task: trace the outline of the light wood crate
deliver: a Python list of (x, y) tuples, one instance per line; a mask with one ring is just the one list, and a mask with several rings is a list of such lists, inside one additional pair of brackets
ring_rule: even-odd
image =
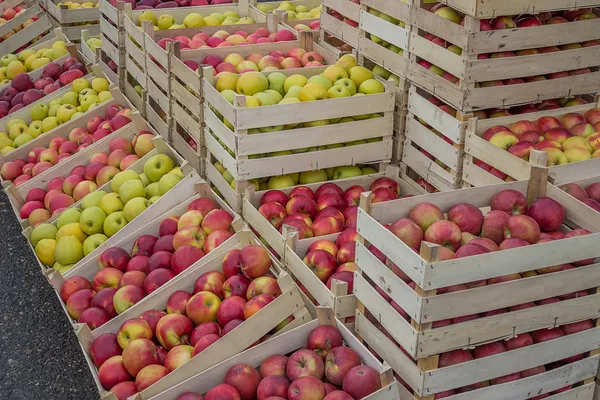
[(22, 47), (28, 47), (28, 44), (34, 40), (39, 36), (43, 36), (54, 29), (51, 21), (47, 14), (36, 4), (33, 4), (23, 12), (0, 26), (0, 37), (8, 34), (9, 32), (19, 28), (25, 22), (35, 16), (40, 18), (28, 26), (19, 30), (7, 39), (3, 40), (0, 44), (0, 54), (5, 55), (14, 52)]
[[(25, 199), (29, 191), (35, 188), (40, 188), (46, 190), (48, 185), (51, 180), (57, 177), (67, 178), (73, 168), (79, 165), (89, 165), (91, 157), (100, 152), (109, 154), (109, 143), (116, 138), (122, 138), (131, 141), (140, 130), (148, 129), (139, 112), (133, 112), (130, 117), (131, 122), (127, 125), (85, 148), (51, 168), (25, 182), (17, 187), (12, 184), (6, 185), (5, 190), (13, 206), (17, 211), (25, 203)], [(22, 228), (26, 228), (31, 225), (27, 219), (22, 220), (19, 213), (15, 214)]]
[[(205, 101), (204, 108), (204, 118), (206, 123), (205, 142), (208, 149), (225, 167), (237, 181), (359, 163), (370, 163), (390, 160), (392, 155), (393, 117), (395, 92), (392, 81), (387, 83), (385, 93), (363, 96), (324, 100), (286, 105), (277, 105), (253, 108), (244, 108), (245, 96), (236, 96), (232, 106), (215, 88), (210, 73), (205, 73), (203, 88)], [(379, 118), (329, 125), (249, 135), (248, 130), (254, 128), (306, 122), (374, 113), (384, 114)], [(251, 159), (253, 155), (360, 140), (372, 140), (379, 138), (383, 140), (334, 149), (320, 150), (283, 156)], [(317, 74), (318, 67), (310, 70), (282, 70), (277, 72), (289, 75), (296, 73), (311, 76)], [(216, 115), (212, 109), (216, 110), (228, 120), (234, 122), (234, 131), (230, 130)], [(213, 134), (235, 153), (233, 157), (219, 144)]]
[[(225, 360), (242, 352), (288, 317), (293, 316), (297, 318), (282, 330), (281, 335), (312, 318), (305, 307), (300, 292), (291, 279), (281, 268), (277, 261), (273, 259), (272, 273), (276, 276), (283, 293), (261, 310), (203, 351), (201, 355), (193, 358), (188, 362), (148, 388), (137, 394), (136, 398), (148, 399), (160, 394)], [(212, 271), (220, 271), (223, 258), (230, 251), (259, 243), (248, 229), (241, 231), (220, 246), (218, 254), (210, 253), (190, 267), (183, 273), (170, 281), (119, 316), (91, 332), (86, 325), (80, 323), (77, 334), (94, 378), (98, 376), (97, 370), (89, 358), (89, 347), (94, 339), (105, 333), (116, 333), (123, 322), (130, 318), (134, 318), (149, 310), (164, 310), (171, 294), (178, 290), (193, 292), (194, 283), (202, 274)], [(105, 399), (116, 400), (116, 397), (98, 386)], [(128, 318), (119, 318), (126, 313)]]
[(552, 11), (591, 7), (598, 5), (596, 0), (573, 1), (571, 0), (512, 0), (508, 2), (499, 0), (486, 0), (482, 1), (472, 0), (440, 0), (440, 2), (448, 5), (470, 16), (477, 18), (491, 18), (500, 16), (547, 12)]
[(362, 399), (365, 400), (401, 400), (410, 399), (401, 395), (399, 386), (394, 379), (388, 366), (378, 361), (354, 335), (353, 330), (346, 327), (344, 323), (334, 317), (333, 313), (330, 309), (321, 308), (317, 310), (318, 319), (301, 325), (294, 329), (272, 338), (225, 361), (207, 370), (202, 372), (158, 395), (150, 398), (154, 400), (164, 400), (176, 398), (179, 394), (190, 391), (203, 393), (222, 382), (229, 368), (236, 364), (245, 363), (257, 368), (266, 357), (277, 354), (288, 354), (304, 347), (308, 336), (311, 331), (320, 325), (332, 325), (338, 329), (346, 345), (356, 351), (363, 363), (377, 370), (380, 374), (382, 389)]
[[(103, 250), (111, 246), (118, 241), (136, 231), (140, 223), (144, 223), (152, 219), (150, 216), (162, 213), (180, 203), (181, 198), (188, 198), (196, 193), (194, 188), (197, 183), (203, 182), (193, 171), (191, 167), (184, 162), (179, 155), (175, 152), (160, 138), (153, 139), (155, 149), (131, 165), (129, 169), (141, 174), (143, 170), (144, 163), (152, 156), (159, 153), (166, 154), (174, 160), (176, 166), (180, 167), (185, 177), (173, 187), (171, 192), (164, 195), (152, 204), (145, 210), (93, 251), (83, 258), (64, 274), (65, 277), (77, 276), (79, 269), (89, 260), (99, 256)], [(34, 249), (31, 243), (30, 239), (33, 227), (26, 227), (22, 233), (27, 239), (32, 251), (35, 255)], [(95, 189), (111, 193), (111, 181)], [(44, 273), (53, 272), (52, 268), (45, 265), (36, 257), (41, 268)], [(56, 226), (59, 213), (45, 222)], [(81, 208), (81, 200), (67, 208)], [(171, 195), (176, 192), (179, 193), (177, 197)]]
[[(55, 0), (44, 0), (44, 7), (49, 14), (60, 24), (68, 24), (98, 21), (100, 13), (98, 7), (88, 8), (70, 9), (64, 4), (59, 6)], [(98, 4), (99, 0), (88, 0), (95, 5)], [(80, 4), (86, 2), (82, 0), (78, 0)]]
[(322, 0), (323, 7), (321, 11), (321, 25), (320, 23), (321, 39), (323, 40), (326, 33), (335, 37), (343, 42), (347, 43), (353, 48), (358, 48), (359, 38), (359, 29), (335, 18), (333, 15), (328, 14), (328, 10), (336, 11), (343, 16), (352, 20), (358, 23), (360, 19), (360, 5), (348, 0)]
[[(544, 116), (559, 117), (568, 113), (584, 113), (589, 110), (600, 106), (600, 102), (596, 99), (594, 103), (577, 106), (511, 116), (481, 120), (477, 119), (470, 121), (466, 131), (465, 144), (465, 160), (463, 170), (463, 180), (473, 186), (482, 186), (501, 182), (501, 180), (485, 170), (474, 164), (474, 159), (478, 159), (486, 163), (517, 180), (529, 179), (531, 172), (531, 164), (492, 144), (481, 137), (488, 128), (498, 125), (508, 126), (522, 120), (535, 121)], [(548, 167), (549, 178), (551, 182), (558, 185), (570, 181), (575, 177), (582, 179), (597, 176), (600, 166), (600, 159), (593, 158), (584, 161)]]
[[(435, 94), (459, 110), (466, 111), (476, 109), (514, 105), (593, 92), (600, 88), (600, 51), (594, 46), (556, 52), (514, 57), (479, 59), (477, 55), (554, 46), (599, 39), (600, 19), (596, 19), (515, 29), (480, 32), (479, 20), (466, 16), (465, 27), (442, 18), (428, 11), (433, 4), (413, 6), (411, 21), (412, 29), (409, 40), (409, 51), (412, 55), (407, 77), (416, 84)], [(482, 87), (477, 83), (570, 71), (590, 67), (592, 72), (580, 75), (574, 75), (550, 80), (489, 87)], [(458, 78), (457, 85), (418, 64), (416, 57), (426, 60)], [(462, 55), (458, 55), (426, 39), (423, 33), (431, 33), (462, 49)]]
[[(27, 160), (28, 153), (36, 147), (47, 147), (52, 139), (56, 137), (67, 137), (72, 129), (81, 127), (85, 129), (88, 120), (96, 116), (104, 117), (107, 108), (112, 105), (120, 104), (130, 108), (130, 105), (125, 97), (114, 87), (110, 90), (114, 97), (108, 101), (89, 111), (79, 118), (67, 122), (29, 142), (28, 143), (1, 157), (0, 158), (0, 165), (8, 161), (23, 160)], [(3, 180), (2, 184), (5, 188), (11, 182)], [(44, 173), (52, 171), (52, 167), (44, 172)]]
[[(509, 387), (512, 399), (525, 399), (591, 378), (596, 373), (599, 357), (594, 351), (600, 347), (600, 327), (485, 358), (437, 369), (439, 353), (510, 338), (521, 333), (599, 317), (600, 293), (595, 293), (600, 281), (591, 278), (600, 267), (598, 263), (550, 274), (546, 274), (436, 296), (436, 289), (457, 284), (522, 272), (599, 256), (600, 252), (594, 244), (600, 234), (600, 219), (596, 212), (587, 208), (544, 180), (544, 168), (538, 168), (535, 179), (478, 188), (466, 189), (370, 205), (368, 193), (364, 193), (359, 211), (357, 231), (365, 243), (358, 242), (356, 254), (359, 271), (355, 272), (354, 291), (359, 304), (356, 322), (357, 333), (391, 365), (420, 398), (432, 399), (434, 394), (557, 361), (573, 355), (588, 352), (593, 353), (580, 361), (525, 379), (503, 385), (495, 385), (455, 397), (463, 399), (505, 399)], [(465, 258), (439, 261), (439, 246), (423, 243), (419, 255), (383, 226), (405, 216), (416, 205), (423, 202), (433, 203), (445, 211), (454, 204), (464, 201), (486, 210), (495, 194), (506, 189), (516, 190), (527, 196), (529, 205), (535, 198), (547, 195), (560, 203), (566, 208), (565, 229), (582, 227), (591, 230), (593, 234)], [(586, 289), (593, 289), (591, 295), (432, 329), (431, 322), (489, 311)], [(366, 248), (366, 242), (374, 245), (416, 283), (416, 290), (412, 289)], [(379, 295), (366, 278), (375, 283), (408, 313), (411, 322), (406, 320)], [(367, 319), (369, 313), (389, 332), (396, 344)]]

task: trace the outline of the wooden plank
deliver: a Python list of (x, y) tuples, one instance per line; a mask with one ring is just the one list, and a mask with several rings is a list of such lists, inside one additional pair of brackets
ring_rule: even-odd
[(358, 47), (359, 30), (341, 21), (326, 13), (321, 14), (321, 21), (320, 28), (339, 39), (347, 43), (354, 48)]
[(418, 121), (409, 114), (406, 130), (406, 137), (419, 146), (424, 149), (451, 169), (455, 171), (462, 171), (462, 156), (463, 152), (459, 149), (449, 144)]
[(442, 3), (447, 4), (477, 18), (491, 18), (503, 15), (533, 14), (548, 11), (553, 11), (566, 9), (583, 8), (597, 5), (596, 0), (585, 0), (581, 1), (567, 0), (515, 0), (508, 2), (500, 0), (441, 0)]
[(406, 77), (407, 74), (408, 62), (407, 54), (397, 54), (367, 38), (364, 34), (359, 35), (358, 47), (360, 55), (365, 57), (377, 64), (397, 75), (400, 77)]
[(412, 86), (409, 93), (407, 109), (410, 113), (424, 121), (433, 128), (452, 140), (454, 143), (463, 144), (465, 139), (465, 135), (466, 123), (459, 121), (429, 101), (417, 91), (416, 87)]
[(364, 10), (360, 10), (360, 23), (359, 28), (364, 31), (373, 34), (390, 43), (404, 50), (408, 50), (409, 48), (408, 42), (409, 38), (408, 30), (398, 25), (393, 24), (374, 15)]
[(459, 185), (460, 177), (457, 172), (453, 173), (447, 171), (415, 148), (412, 144), (405, 141), (405, 144), (403, 148), (403, 156), (402, 161), (419, 175), (438, 189), (442, 191), (448, 191), (454, 189)]

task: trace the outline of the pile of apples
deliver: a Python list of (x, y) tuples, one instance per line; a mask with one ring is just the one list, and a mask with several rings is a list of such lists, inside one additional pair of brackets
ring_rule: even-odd
[[(361, 193), (366, 191), (365, 187), (358, 185), (351, 186), (345, 191), (333, 183), (324, 183), (314, 193), (309, 187), (303, 186), (295, 187), (288, 195), (279, 190), (269, 190), (261, 198), (261, 204), (258, 211), (274, 227), (280, 231), (284, 224), (292, 226), (298, 230), (300, 239), (315, 237), (342, 232), (346, 228), (356, 228), (357, 211)], [(374, 181), (369, 188), (372, 193), (372, 202), (376, 203), (398, 199), (400, 194), (400, 188), (397, 182), (391, 178), (383, 177)]]
[(16, 54), (6, 54), (0, 58), (0, 85), (8, 84), (17, 74), (24, 72), (31, 72), (44, 66), (69, 53), (65, 41), (56, 41), (49, 47), (43, 47), (37, 50), (24, 50)]
[[(564, 336), (578, 333), (596, 327), (590, 319), (578, 322), (572, 323), (549, 329), (542, 329), (527, 333), (522, 333), (508, 340), (489, 343), (475, 347), (472, 351), (461, 349), (455, 350), (440, 354), (438, 368), (446, 367), (499, 354), (556, 339)], [(542, 365), (522, 371), (499, 377), (486, 381), (480, 382), (460, 388), (442, 392), (436, 394), (434, 399), (442, 399), (453, 395), (483, 388), (492, 385), (497, 385), (515, 381), (544, 373), (552, 369), (578, 361), (584, 358), (584, 354), (578, 354), (551, 364)], [(574, 385), (569, 385), (548, 393), (533, 397), (529, 400), (539, 400), (554, 394), (562, 393), (571, 389)]]
[(62, 4), (67, 6), (69, 10), (78, 9), (80, 9), (99, 8), (99, 2), (94, 3), (89, 1), (81, 3), (69, 1), (68, 1), (56, 3), (57, 8), (60, 8)]
[[(158, 9), (170, 8), (185, 7), (192, 7), (208, 5), (229, 4), (233, 2), (233, 0), (138, 0), (128, 0), (132, 5), (135, 10)], [(109, 0), (109, 2), (113, 7), (117, 8), (116, 1), (118, 0)]]
[[(0, 175), (3, 180), (10, 181), (17, 186), (51, 168), (65, 159), (85, 148), (91, 144), (109, 135), (115, 130), (129, 123), (130, 109), (116, 103), (107, 107), (104, 118), (98, 116), (91, 118), (83, 128), (73, 128), (67, 138), (57, 137), (50, 140), (48, 147), (36, 147), (31, 150), (26, 158), (5, 162), (0, 169)], [(9, 143), (10, 139), (8, 135), (0, 133), (0, 148), (5, 143)], [(135, 151), (142, 153), (146, 150), (146, 140), (142, 140)], [(25, 121), (19, 122), (13, 121), (6, 125), (10, 130), (14, 125), (21, 124), (26, 125)], [(32, 129), (39, 124), (32, 122)]]
[[(8, 39), (23, 29), (24, 29), (31, 25), (40, 18), (36, 15), (21, 24), (10, 30), (10, 31), (0, 38), (0, 43)], [(18, 6), (18, 7), (6, 9), (3, 13), (0, 19), (0, 26), (6, 23), (10, 20), (26, 11), (26, 8)]]
[[(100, 382), (105, 389), (113, 391), (121, 400), (124, 388), (131, 390), (130, 395), (145, 389), (170, 372), (178, 368), (251, 317), (281, 294), (277, 280), (268, 274), (272, 262), (266, 249), (258, 245), (251, 245), (228, 252), (223, 259), (222, 272), (214, 271), (204, 273), (194, 283), (193, 293), (181, 290), (172, 293), (167, 302), (166, 310), (147, 310), (137, 318), (129, 319), (121, 325), (116, 334), (112, 333), (101, 335), (92, 342), (89, 351), (90, 357), (97, 368)], [(127, 272), (115, 283), (116, 287), (99, 288), (80, 277), (73, 277), (65, 282), (60, 293), (70, 312), (78, 316), (78, 321), (89, 324), (92, 330), (116, 315), (156, 289), (165, 282), (152, 277), (158, 268), (144, 278), (139, 270)], [(291, 316), (275, 329), (280, 329), (292, 320)]]
[(289, 357), (281, 354), (272, 355), (263, 360), (258, 370), (247, 364), (236, 364), (227, 371), (222, 384), (215, 386), (202, 396), (193, 392), (186, 392), (177, 397), (177, 400), (240, 400), (263, 399), (276, 400), (280, 399), (301, 400), (305, 399), (344, 400), (362, 399), (382, 388), (379, 374), (374, 368), (362, 364), (359, 355), (351, 348), (344, 345), (341, 335), (335, 327), (323, 325), (312, 330), (307, 338), (306, 347), (293, 352)]
[[(329, 168), (323, 170), (305, 171), (298, 173), (287, 174), (269, 177), (253, 179), (247, 182), (257, 190), (281, 189), (299, 184), (307, 184), (347, 178), (377, 173), (377, 170), (368, 166), (361, 167), (357, 165), (351, 166), (344, 166)], [(215, 161), (214, 166), (234, 190), (236, 182), (231, 174), (225, 168), (221, 163)]]
[(590, 207), (599, 212), (600, 212), (600, 183), (596, 182), (589, 185), (585, 188), (577, 183), (568, 183), (564, 185), (560, 186), (561, 189)]
[[(409, 247), (418, 252), (422, 241), (441, 245), (440, 261), (484, 254), (492, 252), (543, 243), (590, 234), (587, 229), (575, 229), (567, 233), (560, 232), (565, 216), (564, 207), (552, 198), (540, 197), (528, 207), (524, 195), (517, 191), (509, 189), (500, 191), (492, 198), (490, 211), (484, 216), (480, 209), (468, 203), (455, 204), (447, 210), (447, 216), (434, 204), (423, 202), (411, 209), (407, 217), (401, 218), (389, 225), (388, 229)], [(439, 294), (462, 290), (570, 269), (591, 264), (594, 259), (586, 259), (567, 264), (546, 267), (520, 274), (518, 273), (437, 289)], [(413, 283), (398, 267), (394, 266), (392, 271), (407, 283)], [(561, 298), (570, 298), (587, 295), (586, 291), (561, 296)], [(387, 259), (377, 249), (372, 250), (385, 263)], [(471, 319), (479, 318), (479, 315), (467, 316)], [(516, 309), (527, 308), (520, 304)], [(433, 325), (442, 323), (438, 321)]]
[[(10, 63), (7, 69), (11, 78), (10, 86), (5, 87), (0, 93), (0, 117), (4, 117), (34, 102), (85, 75), (86, 71), (85, 66), (80, 61), (75, 58), (69, 58), (61, 65), (55, 62), (51, 62), (45, 65), (44, 69), (40, 78), (34, 81), (22, 65), (17, 65), (15, 69), (11, 67), (19, 61), (14, 61)], [(19, 70), (18, 75), (11, 75)]]
[[(211, 54), (205, 57), (201, 62), (201, 64), (209, 65), (213, 67), (215, 76), (222, 72), (241, 73), (252, 71), (259, 71), (264, 72), (275, 71), (283, 69), (318, 67), (323, 65), (324, 61), (323, 57), (318, 53), (314, 51), (308, 52), (301, 48), (296, 48), (289, 51), (287, 55), (280, 51), (273, 51), (266, 55), (255, 53), (245, 57), (238, 53), (233, 52), (228, 54), (223, 58), (215, 54)], [(192, 64), (186, 64), (194, 69)]]
[[(75, 207), (64, 210), (72, 205), (73, 198), (65, 194), (57, 194), (50, 202), (53, 208), (64, 211), (55, 223), (42, 223), (37, 225), (31, 233), (30, 239), (39, 260), (45, 265), (63, 273), (119, 231), (183, 179), (183, 175), (172, 159), (164, 154), (158, 154), (149, 158), (144, 164), (142, 176), (130, 169), (117, 173), (110, 182), (112, 192), (94, 191), (96, 185), (90, 182), (83, 188), (87, 193), (81, 203), (81, 208)], [(44, 209), (44, 204), (37, 199), (37, 206)], [(82, 208), (85, 202), (86, 208)]]
[[(20, 210), (20, 219), (28, 219), (29, 223), (34, 227), (60, 213), (75, 203), (83, 199), (89, 194), (110, 181), (120, 172), (128, 168), (140, 158), (139, 154), (134, 154), (134, 147), (141, 153), (152, 151), (154, 147), (152, 143), (152, 134), (147, 131), (141, 131), (132, 141), (120, 138), (112, 139), (109, 145), (109, 153), (98, 152), (91, 157), (89, 164), (84, 164), (74, 167), (66, 178), (59, 176), (49, 181), (46, 190), (39, 188), (32, 189), (27, 193), (24, 204)], [(51, 149), (47, 149), (40, 152), (39, 158), (43, 160), (56, 156), (57, 152)], [(92, 198), (88, 197), (82, 208), (88, 208), (87, 204)], [(142, 135), (147, 135), (147, 137), (139, 139)]]
[(301, 24), (296, 24), (294, 27), (295, 30), (317, 30), (320, 26), (320, 21), (319, 21), (322, 8), (322, 4), (309, 10), (307, 6), (303, 5), (296, 5), (289, 1), (283, 1), (276, 7), (268, 3), (257, 3), (255, 7), (266, 14), (271, 11), (275, 12), (279, 10), (283, 10), (287, 13), (289, 21), (300, 20), (306, 20), (315, 19), (315, 21), (310, 22), (309, 25)]
[(97, 36), (99, 37), (92, 37), (87, 39), (86, 43), (91, 50), (94, 51), (96, 50), (94, 49), (101, 47), (102, 41), (101, 37)]
[[(562, 12), (544, 12), (536, 15), (528, 14), (522, 14), (514, 19), (508, 16), (503, 16), (488, 20), (480, 19), (480, 31), (486, 31), (521, 28), (573, 22), (597, 18), (590, 7), (576, 10), (566, 10)], [(478, 59), (513, 57), (548, 53), (600, 45), (600, 40), (591, 40), (581, 43), (571, 43), (558, 46), (552, 46), (543, 48), (501, 52), (489, 54), (479, 54)], [(487, 87), (526, 83), (566, 77), (574, 75), (586, 74), (592, 72), (588, 67), (574, 70), (558, 72), (550, 74), (483, 82), (478, 83), (478, 87)], [(454, 9), (439, 2), (431, 10), (435, 15), (464, 26), (464, 16)], [(459, 78), (425, 60), (421, 60), (418, 64), (457, 85)], [(437, 45), (441, 46), (458, 55), (462, 55), (462, 48), (427, 32), (424, 37)], [(573, 29), (577, 29), (574, 25)]]
[[(12, 119), (7, 122), (8, 133), (0, 132), (0, 150), (2, 154), (6, 154), (30, 142), (39, 136), (52, 130), (64, 123), (81, 116), (86, 112), (111, 99), (112, 95), (109, 90), (109, 82), (104, 78), (94, 78), (90, 80), (83, 78), (84, 73), (78, 69), (63, 72), (57, 82), (71, 85), (71, 90), (60, 97), (56, 97), (47, 103), (40, 102), (32, 107), (29, 112), (32, 122), (28, 123), (22, 119)], [(38, 101), (42, 96), (38, 89), (30, 89), (14, 96), (13, 100), (20, 98), (25, 101), (27, 96), (30, 92)], [(12, 86), (0, 93), (1, 100), (7, 90), (12, 89)], [(18, 107), (22, 108), (25, 104), (19, 103)], [(5, 101), (0, 100), (1, 106)], [(11, 84), (15, 83), (14, 79)], [(16, 105), (11, 111), (17, 107)]]
[[(138, 238), (129, 252), (119, 247), (111, 247), (102, 252), (98, 260), (100, 270), (91, 282), (81, 277), (76, 277), (66, 280), (61, 288), (61, 295), (67, 306), (67, 310), (72, 318), (81, 323), (87, 323), (92, 330), (123, 312), (188, 268), (231, 236), (230, 232), (232, 217), (225, 211), (219, 209), (217, 204), (210, 199), (202, 198), (196, 200), (189, 205), (188, 210), (182, 217), (171, 217), (162, 221), (160, 227), (160, 236), (143, 235)], [(102, 301), (104, 313), (97, 311), (87, 313), (100, 319), (88, 318), (83, 312), (91, 305), (86, 302), (80, 303), (77, 297), (69, 301), (62, 294), (73, 292), (73, 287), (92, 289)]]
[[(265, 28), (258, 28), (252, 33), (241, 30), (231, 33), (224, 30), (220, 30), (211, 35), (204, 32), (200, 32), (190, 37), (181, 35), (174, 38), (163, 38), (158, 41), (158, 45), (165, 49), (168, 42), (179, 41), (181, 50), (190, 50), (206, 48), (217, 48), (233, 46), (240, 46), (252, 44), (260, 44), (278, 42), (291, 41), (296, 40), (296, 37), (291, 31), (284, 29), (274, 32), (270, 32)], [(193, 70), (198, 68), (197, 63)]]
[[(584, 115), (577, 113), (568, 113), (559, 118), (549, 116), (541, 117), (537, 121), (521, 120), (508, 127), (504, 126), (493, 126), (483, 133), (482, 138), (494, 145), (505, 150), (518, 157), (528, 161), (531, 150), (540, 150), (548, 153), (548, 166), (561, 165), (600, 157), (600, 109), (589, 109)], [(503, 180), (512, 179), (502, 172), (478, 160), (474, 163)]]
[[(198, 28), (206, 26), (241, 25), (256, 23), (253, 19), (247, 16), (241, 17), (234, 11), (227, 11), (223, 13), (213, 13), (204, 17), (198, 13), (188, 13), (182, 21), (178, 23), (172, 15), (164, 14), (157, 18), (153, 11), (144, 11), (138, 18), (138, 24), (140, 27), (143, 21), (150, 21), (158, 30), (192, 28)], [(174, 0), (168, 3), (175, 3)], [(144, 10), (147, 6), (142, 6)], [(136, 9), (140, 10), (139, 5)]]

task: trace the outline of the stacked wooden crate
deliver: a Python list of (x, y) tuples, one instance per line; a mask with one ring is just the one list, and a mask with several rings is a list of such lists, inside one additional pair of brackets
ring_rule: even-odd
[[(356, 250), (358, 268), (354, 277), (354, 293), (358, 303), (355, 327), (358, 335), (393, 368), (406, 389), (419, 399), (529, 399), (534, 398), (593, 399), (599, 357), (598, 296), (595, 270), (600, 267), (594, 260), (600, 253), (594, 244), (599, 231), (600, 215), (545, 181), (544, 168), (537, 168), (534, 179), (397, 200), (379, 204), (370, 204), (370, 193), (364, 193), (359, 212), (357, 230), (360, 237)], [(445, 212), (457, 203), (468, 203), (486, 212), (495, 195), (520, 192), (529, 205), (537, 199), (549, 197), (562, 205), (566, 211), (562, 230), (587, 229), (590, 234), (545, 241), (527, 246), (490, 252), (464, 258), (449, 258), (447, 248), (423, 240), (418, 251), (396, 236), (397, 228), (388, 226), (416, 216), (414, 206), (435, 205)]]

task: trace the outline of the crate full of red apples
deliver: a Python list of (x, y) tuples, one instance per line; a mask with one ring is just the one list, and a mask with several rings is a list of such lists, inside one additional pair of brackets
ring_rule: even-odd
[(344, 399), (385, 400), (400, 399), (399, 388), (388, 366), (382, 364), (364, 347), (344, 324), (335, 318), (330, 310), (326, 315), (258, 345), (207, 370), (157, 396), (150, 398), (155, 400), (178, 399), (176, 400), (257, 399), (315, 399), (340, 400)]
[(439, 96), (456, 108), (464, 111), (476, 109), (511, 105), (594, 92), (600, 88), (600, 54), (596, 47), (600, 42), (598, 9), (586, 8), (554, 13), (545, 12), (512, 16), (496, 16), (491, 19), (475, 19), (441, 3), (430, 3), (413, 9), (410, 23), (414, 29), (410, 33), (409, 52), (416, 57), (408, 66), (408, 78), (416, 84)]
[(531, 172), (530, 158), (534, 150), (547, 152), (547, 163), (549, 176), (553, 183), (560, 184), (571, 181), (575, 178), (584, 179), (596, 176), (599, 164), (600, 148), (600, 109), (597, 102), (565, 108), (554, 107), (548, 110), (484, 120), (477, 120), (468, 127), (465, 139), (465, 152), (467, 156), (463, 171), (464, 180), (474, 186), (479, 186), (497, 183), (501, 180), (515, 179), (519, 180), (528, 179)]
[[(217, 251), (207, 255), (151, 294), (128, 309), (127, 313), (96, 327), (86, 320), (77, 334), (100, 390), (108, 396), (110, 391), (121, 400), (125, 386), (131, 396), (139, 391), (141, 398), (149, 398), (234, 355), (273, 335), (278, 335), (312, 318), (305, 308), (298, 289), (265, 248), (261, 246), (249, 230), (244, 229), (223, 243)], [(136, 284), (130, 282), (114, 293), (114, 308), (118, 307), (123, 298), (118, 291)], [(75, 278), (66, 281), (60, 295), (68, 295), (71, 291)], [(68, 301), (82, 291), (81, 289), (69, 295)]]
[(358, 237), (356, 230), (356, 216), (360, 194), (368, 189), (374, 192), (374, 201), (379, 202), (422, 193), (417, 191), (400, 177), (397, 167), (388, 166), (384, 173), (380, 173), (369, 176), (351, 178), (325, 183), (316, 183), (277, 190), (257, 191), (250, 190), (244, 200), (244, 215), (248, 223), (276, 252), (282, 256), (289, 272), (296, 278), (300, 287), (319, 305), (327, 305), (333, 309), (337, 318), (354, 317), (355, 301), (353, 294), (353, 272), (356, 267), (355, 260), (354, 242)]
[[(599, 265), (594, 261), (600, 254), (595, 243), (600, 231), (599, 214), (545, 181), (544, 168), (538, 168), (534, 179), (395, 200), (384, 204), (373, 204), (366, 198), (358, 212), (357, 231), (364, 243), (357, 243), (354, 293), (366, 311), (357, 317), (356, 326), (358, 334), (391, 365), (402, 380), (419, 396), (451, 397), (460, 393), (474, 391), (463, 398), (506, 398), (527, 399), (540, 395), (570, 390), (570, 386), (594, 377), (599, 356), (587, 353), (600, 348), (600, 328), (595, 327), (600, 298), (596, 292)], [(365, 315), (373, 315), (377, 325), (367, 319)]]

